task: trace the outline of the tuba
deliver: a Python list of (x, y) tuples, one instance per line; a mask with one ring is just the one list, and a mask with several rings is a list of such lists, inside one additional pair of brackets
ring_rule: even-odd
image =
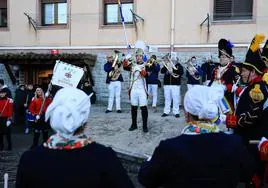
[(200, 80), (200, 76), (197, 69), (196, 68), (192, 63), (190, 58), (185, 64), (185, 68), (189, 73), (195, 80)]
[(108, 75), (111, 80), (117, 80), (119, 77), (121, 72), (120, 69), (121, 63), (119, 61), (119, 53), (120, 53), (119, 51), (115, 51), (115, 55), (114, 60), (112, 66), (114, 69), (111, 71), (110, 71)]
[(173, 68), (174, 70), (178, 70), (173, 63), (169, 56), (169, 53), (167, 54), (166, 55), (162, 57), (162, 61), (163, 65), (167, 68), (168, 72), (175, 78), (179, 78), (177, 77), (181, 76), (173, 72)]

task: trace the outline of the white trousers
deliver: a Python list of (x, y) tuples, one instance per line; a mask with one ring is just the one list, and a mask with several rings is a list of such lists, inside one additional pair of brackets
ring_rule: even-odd
[(152, 95), (152, 107), (156, 107), (157, 101), (157, 96), (158, 98), (157, 94), (158, 90), (158, 85), (156, 84), (148, 84), (148, 93), (151, 98)]
[(187, 84), (187, 89), (189, 90), (195, 86), (194, 84)]
[(120, 102), (121, 94), (121, 82), (119, 81), (111, 81), (109, 84), (108, 88), (109, 96), (108, 102), (108, 106), (107, 110), (113, 111), (111, 110), (113, 109), (114, 97), (116, 100), (116, 110), (121, 110)]
[(145, 89), (137, 88), (133, 88), (131, 91), (130, 98), (132, 107), (133, 106), (147, 106), (147, 95)]
[(173, 114), (180, 114), (179, 107), (181, 98), (180, 93), (180, 86), (176, 85), (164, 85), (164, 91), (165, 103), (164, 112), (165, 114), (169, 114), (170, 113), (171, 105), (171, 101), (173, 101)]

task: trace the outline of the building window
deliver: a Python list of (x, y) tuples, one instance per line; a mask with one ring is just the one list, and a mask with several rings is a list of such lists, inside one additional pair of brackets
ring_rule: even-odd
[[(104, 0), (104, 24), (107, 25), (117, 24), (121, 24), (121, 18), (120, 11), (118, 3), (118, 0)], [(133, 0), (121, 0), (122, 12), (124, 19), (125, 23), (128, 24), (132, 24), (133, 22), (133, 16), (130, 10), (133, 10)]]
[(67, 0), (42, 0), (41, 3), (42, 24), (43, 25), (58, 25), (67, 24)]
[(0, 0), (0, 27), (7, 27), (8, 23), (7, 22), (8, 18), (7, 20), (7, 0)]
[(215, 21), (222, 20), (250, 20), (252, 19), (253, 5), (253, 0), (214, 0), (214, 15), (213, 17)]

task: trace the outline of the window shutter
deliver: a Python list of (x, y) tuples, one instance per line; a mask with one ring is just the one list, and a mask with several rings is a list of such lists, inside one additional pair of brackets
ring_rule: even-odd
[(252, 17), (253, 0), (214, 0), (214, 20), (232, 20), (247, 19), (251, 19)]
[[(104, 0), (104, 4), (117, 4), (118, 2), (118, 0)], [(133, 3), (133, 0), (120, 0), (121, 3)]]
[(42, 0), (42, 3), (65, 3), (68, 1), (66, 0)]
[(232, 0), (214, 0), (214, 19), (216, 20), (220, 20), (227, 19), (231, 16), (232, 4)]
[(233, 5), (233, 17), (237, 19), (250, 19), (252, 16), (253, 0), (234, 0)]

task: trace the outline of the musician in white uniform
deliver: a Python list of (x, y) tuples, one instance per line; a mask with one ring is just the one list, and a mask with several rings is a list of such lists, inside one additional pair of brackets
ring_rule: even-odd
[(146, 81), (145, 77), (147, 76), (147, 73), (145, 69), (145, 65), (143, 61), (144, 52), (142, 49), (138, 48), (136, 51), (136, 61), (132, 61), (125, 59), (123, 63), (123, 68), (131, 72), (129, 95), (131, 103), (131, 107), (132, 123), (131, 128), (130, 126), (129, 131), (133, 131), (133, 130), (137, 129), (137, 111), (139, 105), (139, 108), (140, 106), (143, 123), (143, 132), (148, 132), (147, 121), (148, 117), (147, 100), (147, 94)]
[[(121, 64), (118, 58), (120, 56), (117, 54), (114, 55), (116, 56), (111, 55), (107, 56), (107, 62), (104, 66), (104, 69), (107, 74), (106, 82), (108, 85), (108, 92), (109, 97), (108, 101), (108, 105), (107, 109), (105, 113), (106, 113), (112, 112), (114, 100), (115, 97), (116, 105), (116, 109), (117, 113), (121, 113), (121, 107), (120, 103), (121, 99), (121, 82), (123, 82), (123, 78), (120, 72)], [(115, 59), (116, 57), (116, 61)]]
[(178, 62), (175, 66), (173, 65), (172, 64), (171, 60), (167, 60), (165, 66), (161, 69), (161, 73), (164, 74), (164, 91), (165, 103), (164, 112), (162, 115), (162, 117), (167, 117), (171, 110), (171, 103), (173, 100), (173, 107), (172, 111), (176, 118), (178, 118), (180, 117), (180, 113), (179, 106), (181, 98), (180, 93), (181, 77), (183, 74), (183, 67)]

